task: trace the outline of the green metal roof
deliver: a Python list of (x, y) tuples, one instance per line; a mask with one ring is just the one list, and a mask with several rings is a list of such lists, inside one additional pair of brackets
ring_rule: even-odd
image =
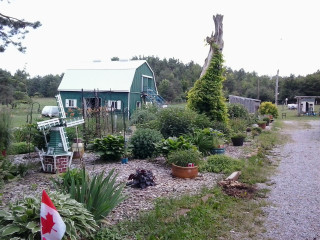
[(64, 76), (58, 88), (58, 91), (81, 91), (82, 89), (85, 91), (91, 91), (95, 89), (101, 91), (110, 91), (110, 89), (113, 91), (125, 92), (129, 92), (134, 76), (136, 69), (146, 62), (145, 60), (137, 60), (133, 61), (121, 61), (103, 62), (99, 62), (91, 63), (90, 65), (77, 67), (78, 68), (69, 69), (65, 72)]

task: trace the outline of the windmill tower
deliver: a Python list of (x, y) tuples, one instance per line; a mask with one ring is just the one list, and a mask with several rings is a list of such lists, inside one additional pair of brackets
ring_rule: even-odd
[[(59, 118), (55, 118), (48, 120), (39, 122), (37, 123), (39, 131), (43, 131), (46, 142), (47, 148), (47, 152), (42, 152), (40, 155), (43, 171), (52, 173), (61, 172), (65, 172), (72, 162), (73, 152), (69, 151), (70, 147), (68, 139), (66, 132), (66, 128), (76, 126), (84, 123), (84, 119), (82, 117), (80, 118), (71, 119), (67, 120), (60, 94), (55, 96), (56, 98), (59, 111)], [(50, 138), (49, 144), (46, 139), (45, 130), (49, 130)]]

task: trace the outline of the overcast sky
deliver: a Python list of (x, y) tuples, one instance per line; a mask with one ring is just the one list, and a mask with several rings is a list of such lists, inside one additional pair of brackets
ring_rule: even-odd
[(40, 21), (43, 25), (36, 30), (31, 30), (22, 43), (28, 48), (26, 54), (19, 53), (14, 47), (10, 47), (5, 53), (0, 53), (0, 68), (7, 70), (13, 74), (16, 70), (25, 68), (31, 76), (63, 73), (68, 68), (77, 64), (94, 60), (108, 60), (115, 56), (124, 59), (129, 59), (134, 56), (157, 56), (161, 58), (175, 58), (185, 63), (193, 61), (202, 65), (208, 53), (209, 49), (204, 40), (214, 29), (213, 15), (218, 13), (224, 15), (223, 25), (224, 31), (224, 53), (225, 65), (235, 70), (242, 68), (248, 71), (255, 71), (260, 75), (275, 75), (279, 68), (281, 76), (298, 75), (304, 75), (316, 72), (320, 67), (319, 61), (320, 55), (320, 19), (319, 8), (320, 2), (316, 0), (269, 0), (265, 1), (257, 0), (199, 0), (195, 1), (165, 0), (158, 1), (144, 0), (11, 0), (10, 4), (5, 0), (0, 2), (0, 13), (30, 21)]

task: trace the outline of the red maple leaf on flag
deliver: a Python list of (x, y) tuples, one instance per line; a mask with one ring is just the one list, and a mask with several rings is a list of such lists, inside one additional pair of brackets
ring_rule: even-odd
[(53, 230), (56, 232), (58, 232), (52, 227), (56, 224), (55, 223), (53, 220), (53, 215), (48, 212), (46, 216), (46, 218), (41, 217), (42, 233), (43, 234), (49, 233), (50, 235), (52, 229)]

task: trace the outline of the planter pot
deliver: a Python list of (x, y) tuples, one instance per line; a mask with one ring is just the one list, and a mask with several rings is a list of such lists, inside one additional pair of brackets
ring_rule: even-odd
[(122, 158), (121, 161), (122, 164), (127, 164), (128, 162), (128, 158)]
[(198, 173), (198, 166), (190, 167), (181, 167), (174, 164), (172, 164), (172, 175), (176, 177), (183, 178), (193, 178), (197, 177)]
[(213, 154), (224, 154), (225, 152), (225, 148), (213, 148), (215, 149), (211, 149), (210, 153)]
[(266, 127), (266, 123), (261, 123), (257, 125), (259, 126), (259, 127), (263, 129), (267, 128)]
[(244, 138), (242, 137), (240, 138), (231, 138), (233, 145), (234, 146), (243, 146), (244, 140)]

